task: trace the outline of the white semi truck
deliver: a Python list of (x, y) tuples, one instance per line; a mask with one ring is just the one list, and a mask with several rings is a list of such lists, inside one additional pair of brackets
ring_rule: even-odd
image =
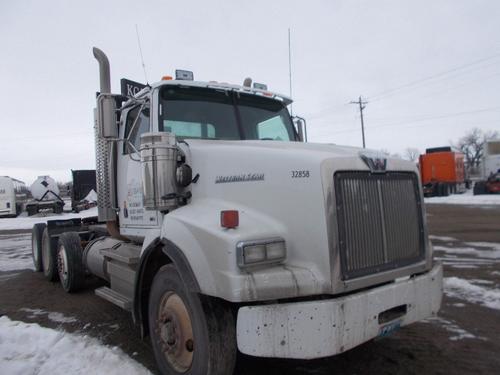
[(304, 123), (294, 122), (286, 108), (292, 100), (246, 80), (244, 86), (194, 81), (191, 72), (176, 71), (176, 79), (165, 78), (130, 97), (111, 94), (108, 58), (96, 47), (93, 52), (100, 65), (100, 88), (95, 115), (98, 218), (50, 221), (33, 227), (33, 254), (36, 270), (43, 270), (50, 281), (59, 278), (64, 289), (72, 293), (83, 287), (86, 273), (108, 281), (107, 285), (96, 290), (96, 294), (131, 312), (144, 337), (149, 335), (161, 374), (232, 374), (238, 350), (250, 356), (309, 359), (336, 355), (395, 329), (437, 314), (442, 298), (442, 266), (434, 261), (428, 236), (419, 174), (414, 164), (356, 148), (303, 143)]

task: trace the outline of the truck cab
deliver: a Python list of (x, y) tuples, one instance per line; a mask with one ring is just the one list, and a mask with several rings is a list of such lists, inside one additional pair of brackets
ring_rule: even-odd
[(149, 335), (161, 374), (232, 374), (238, 351), (252, 356), (309, 359), (335, 355), (414, 322), (438, 314), (442, 293), (442, 266), (432, 260), (432, 246), (428, 238), (421, 184), (416, 165), (370, 150), (305, 142), (304, 121), (293, 121), (286, 107), (292, 100), (246, 80), (244, 86), (194, 81), (189, 73), (150, 85), (131, 97), (110, 94), (109, 62), (103, 52), (94, 48), (94, 55), (100, 64), (101, 88), (96, 111), (96, 168), (99, 217), (80, 223), (73, 221), (49, 223), (49, 237), (58, 242), (53, 253), (63, 288), (71, 293), (83, 287), (86, 272), (108, 281), (108, 285), (96, 290), (96, 294), (130, 311), (145, 337)]

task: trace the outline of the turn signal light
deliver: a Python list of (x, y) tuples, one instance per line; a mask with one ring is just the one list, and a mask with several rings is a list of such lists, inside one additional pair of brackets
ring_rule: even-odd
[(233, 229), (239, 226), (239, 212), (236, 210), (223, 210), (225, 211), (221, 211), (221, 226), (228, 229)]

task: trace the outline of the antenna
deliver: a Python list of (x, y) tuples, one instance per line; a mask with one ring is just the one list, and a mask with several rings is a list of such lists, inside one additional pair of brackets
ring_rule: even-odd
[[(291, 98), (292, 96), (292, 77), (291, 58), (291, 32), (289, 27), (288, 29), (288, 47), (289, 67), (289, 94)], [(293, 115), (293, 104), (294, 103), (290, 104), (290, 110), (292, 117)]]
[(140, 55), (141, 60), (144, 73), (146, 82), (147, 85), (149, 86), (146, 70), (146, 68), (143, 56), (140, 39), (139, 33), (138, 26), (139, 25), (135, 24), (136, 32), (138, 43)]

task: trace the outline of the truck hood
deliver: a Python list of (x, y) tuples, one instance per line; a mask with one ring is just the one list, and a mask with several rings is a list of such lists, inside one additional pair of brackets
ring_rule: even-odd
[[(255, 155), (265, 155), (276, 161), (279, 159), (285, 161), (291, 159), (298, 159), (306, 161), (320, 163), (328, 159), (335, 159), (342, 164), (356, 164), (348, 166), (351, 168), (365, 170), (369, 169), (367, 165), (363, 162), (360, 156), (364, 154), (372, 157), (383, 158), (387, 159), (387, 170), (394, 170), (418, 172), (416, 164), (412, 162), (389, 156), (378, 150), (346, 146), (341, 146), (333, 144), (315, 143), (288, 142), (272, 141), (238, 141), (198, 140), (192, 139), (186, 141), (189, 147), (182, 147), (187, 144), (181, 143), (180, 146), (189, 154), (192, 152), (197, 154), (199, 153), (209, 155), (216, 157), (220, 156), (238, 159), (244, 159), (248, 157), (255, 161)], [(345, 161), (350, 158), (351, 163)], [(343, 158), (344, 162), (340, 162)]]
[[(370, 170), (368, 164), (361, 158), (360, 153), (381, 157), (385, 156), (378, 151), (325, 144), (265, 141), (224, 141), (189, 140), (179, 144), (186, 156), (186, 162), (191, 166), (195, 182), (189, 186), (192, 196), (189, 204), (166, 216), (197, 232), (196, 238), (204, 238), (198, 245), (203, 247), (210, 243), (213, 248), (228, 249), (215, 261), (216, 253), (207, 254), (207, 263), (217, 263), (214, 279), (220, 280), (215, 285), (223, 285), (229, 274), (234, 276), (233, 281), (239, 277), (250, 278), (245, 283), (256, 283), (251, 299), (268, 299), (338, 292), (337, 286), (333, 285), (332, 278), (337, 257), (333, 248), (332, 214), (334, 210), (333, 195), (333, 176), (337, 171)], [(295, 286), (287, 291), (272, 289), (271, 275), (266, 270), (244, 271), (239, 270), (232, 255), (238, 241), (249, 241), (279, 237), (286, 240), (287, 256), (282, 272), (292, 273)], [(220, 227), (219, 215), (222, 210), (238, 210), (240, 221), (238, 228), (229, 232)], [(414, 163), (392, 158), (387, 158), (387, 170), (418, 172)], [(165, 223), (173, 232), (174, 224)], [(226, 290), (239, 289), (233, 286)]]

